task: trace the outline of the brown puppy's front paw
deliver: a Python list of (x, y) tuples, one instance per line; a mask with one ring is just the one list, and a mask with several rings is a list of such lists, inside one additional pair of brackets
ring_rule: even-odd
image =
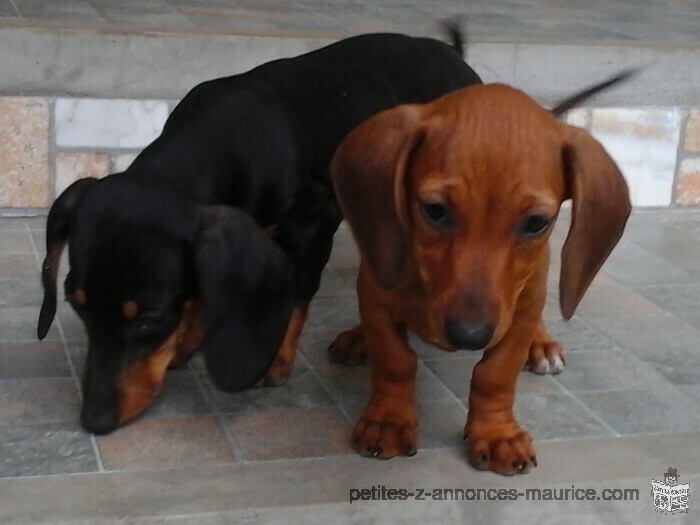
[(352, 433), (351, 442), (353, 449), (363, 456), (384, 459), (388, 459), (399, 455), (412, 456), (417, 453), (416, 440), (416, 420), (413, 406), (402, 406), (398, 404), (401, 408), (396, 408), (397, 403), (393, 399), (389, 402), (372, 399), (369, 403), (360, 419), (356, 424)]
[(528, 361), (525, 363), (525, 368), (534, 373), (540, 375), (551, 374), (556, 375), (562, 372), (565, 365), (564, 353), (562, 347), (545, 332), (542, 336), (537, 333), (530, 346)]
[(334, 363), (339, 363), (350, 366), (362, 364), (367, 358), (368, 354), (366, 348), (364, 335), (363, 335), (359, 326), (358, 326), (340, 333), (328, 347), (329, 357), (330, 361)]
[(504, 475), (525, 474), (538, 464), (530, 435), (521, 429), (517, 423), (494, 424), (474, 422), (465, 426), (465, 437), (469, 462), (474, 467), (480, 470), (490, 470), (498, 474)]
[(255, 384), (255, 388), (268, 387), (276, 387), (283, 386), (291, 374), (293, 367), (293, 361), (291, 361), (285, 357), (278, 354), (263, 377)]

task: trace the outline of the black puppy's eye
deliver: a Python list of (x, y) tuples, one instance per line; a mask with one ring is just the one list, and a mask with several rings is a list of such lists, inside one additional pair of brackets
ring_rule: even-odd
[(440, 228), (444, 228), (450, 224), (450, 215), (447, 206), (441, 203), (434, 202), (430, 203), (425, 202), (421, 204), (424, 215), (433, 226)]
[(161, 314), (148, 312), (141, 315), (134, 319), (134, 324), (132, 325), (138, 333), (144, 335), (159, 331), (163, 319)]
[(531, 215), (526, 218), (523, 222), (521, 228), (522, 233), (528, 236), (536, 236), (541, 234), (547, 229), (551, 222), (549, 218), (541, 215)]

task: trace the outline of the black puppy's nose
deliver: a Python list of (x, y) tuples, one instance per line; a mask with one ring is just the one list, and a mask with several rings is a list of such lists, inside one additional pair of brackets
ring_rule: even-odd
[(494, 327), (492, 323), (477, 324), (462, 322), (456, 319), (448, 318), (445, 322), (445, 335), (449, 343), (459, 349), (476, 350), (483, 349), (490, 341), (493, 335)]
[(97, 409), (89, 410), (84, 409), (81, 414), (81, 424), (86, 431), (99, 435), (110, 433), (118, 427), (118, 418), (116, 412), (111, 410), (101, 410)]

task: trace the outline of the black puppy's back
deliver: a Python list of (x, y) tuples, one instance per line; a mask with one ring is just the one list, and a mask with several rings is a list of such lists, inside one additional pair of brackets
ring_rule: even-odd
[[(257, 196), (250, 194), (248, 182), (234, 179), (255, 177), (264, 187), (266, 176), (274, 177), (269, 182), (291, 191), (310, 177), (330, 187), (328, 168), (334, 150), (348, 132), (373, 114), (399, 104), (427, 102), (455, 89), (480, 82), (479, 76), (463, 62), (460, 52), (454, 47), (434, 39), (392, 34), (368, 34), (346, 39), (297, 57), (276, 60), (257, 67), (246, 73), (205, 82), (192, 89), (170, 116), (161, 137), (145, 150), (136, 165), (145, 166), (150, 157), (158, 157), (154, 172), (167, 171), (171, 180), (180, 178), (188, 190), (201, 193), (200, 198), (210, 204), (234, 204), (250, 210)], [(203, 193), (200, 176), (204, 174), (213, 191)], [(221, 200), (222, 194), (235, 201)], [(285, 184), (285, 178), (290, 176), (294, 179)], [(191, 183), (192, 176), (198, 179), (196, 184)], [(164, 167), (162, 159), (170, 159)]]

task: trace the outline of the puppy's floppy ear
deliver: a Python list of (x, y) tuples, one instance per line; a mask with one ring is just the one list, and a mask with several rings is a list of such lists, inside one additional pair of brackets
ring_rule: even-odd
[(201, 296), (203, 302), (207, 327), (202, 347), (208, 371), (213, 381), (223, 390), (234, 391), (252, 386), (263, 376), (271, 363), (283, 339), (290, 317), (293, 304), (292, 289), (292, 268), (285, 254), (248, 215), (237, 209), (223, 206), (211, 206), (200, 212), (200, 230), (196, 239), (194, 257)]
[(364, 259), (371, 269), (382, 287), (391, 288), (397, 283), (405, 267), (407, 254), (407, 234), (405, 230), (407, 209), (405, 182), (412, 153), (418, 148), (424, 136), (420, 129), (421, 117), (420, 105), (404, 105), (378, 114), (354, 129), (341, 144), (335, 154), (331, 170), (337, 197)]
[(44, 297), (38, 322), (37, 333), (39, 339), (43, 340), (47, 333), (55, 316), (57, 301), (57, 278), (60, 259), (70, 232), (70, 223), (80, 200), (88, 189), (94, 186), (98, 179), (92, 178), (85, 178), (77, 181), (68, 187), (53, 204), (48, 215), (46, 230), (46, 255), (42, 267), (42, 282), (44, 290)]
[(628, 188), (622, 173), (604, 149), (588, 132), (565, 125), (567, 135), (563, 148), (563, 158), (567, 198), (571, 198), (573, 206), (570, 230), (562, 251), (562, 263), (560, 279), (560, 306), (564, 319), (570, 319), (592, 280), (622, 235), (627, 220), (631, 211)]

